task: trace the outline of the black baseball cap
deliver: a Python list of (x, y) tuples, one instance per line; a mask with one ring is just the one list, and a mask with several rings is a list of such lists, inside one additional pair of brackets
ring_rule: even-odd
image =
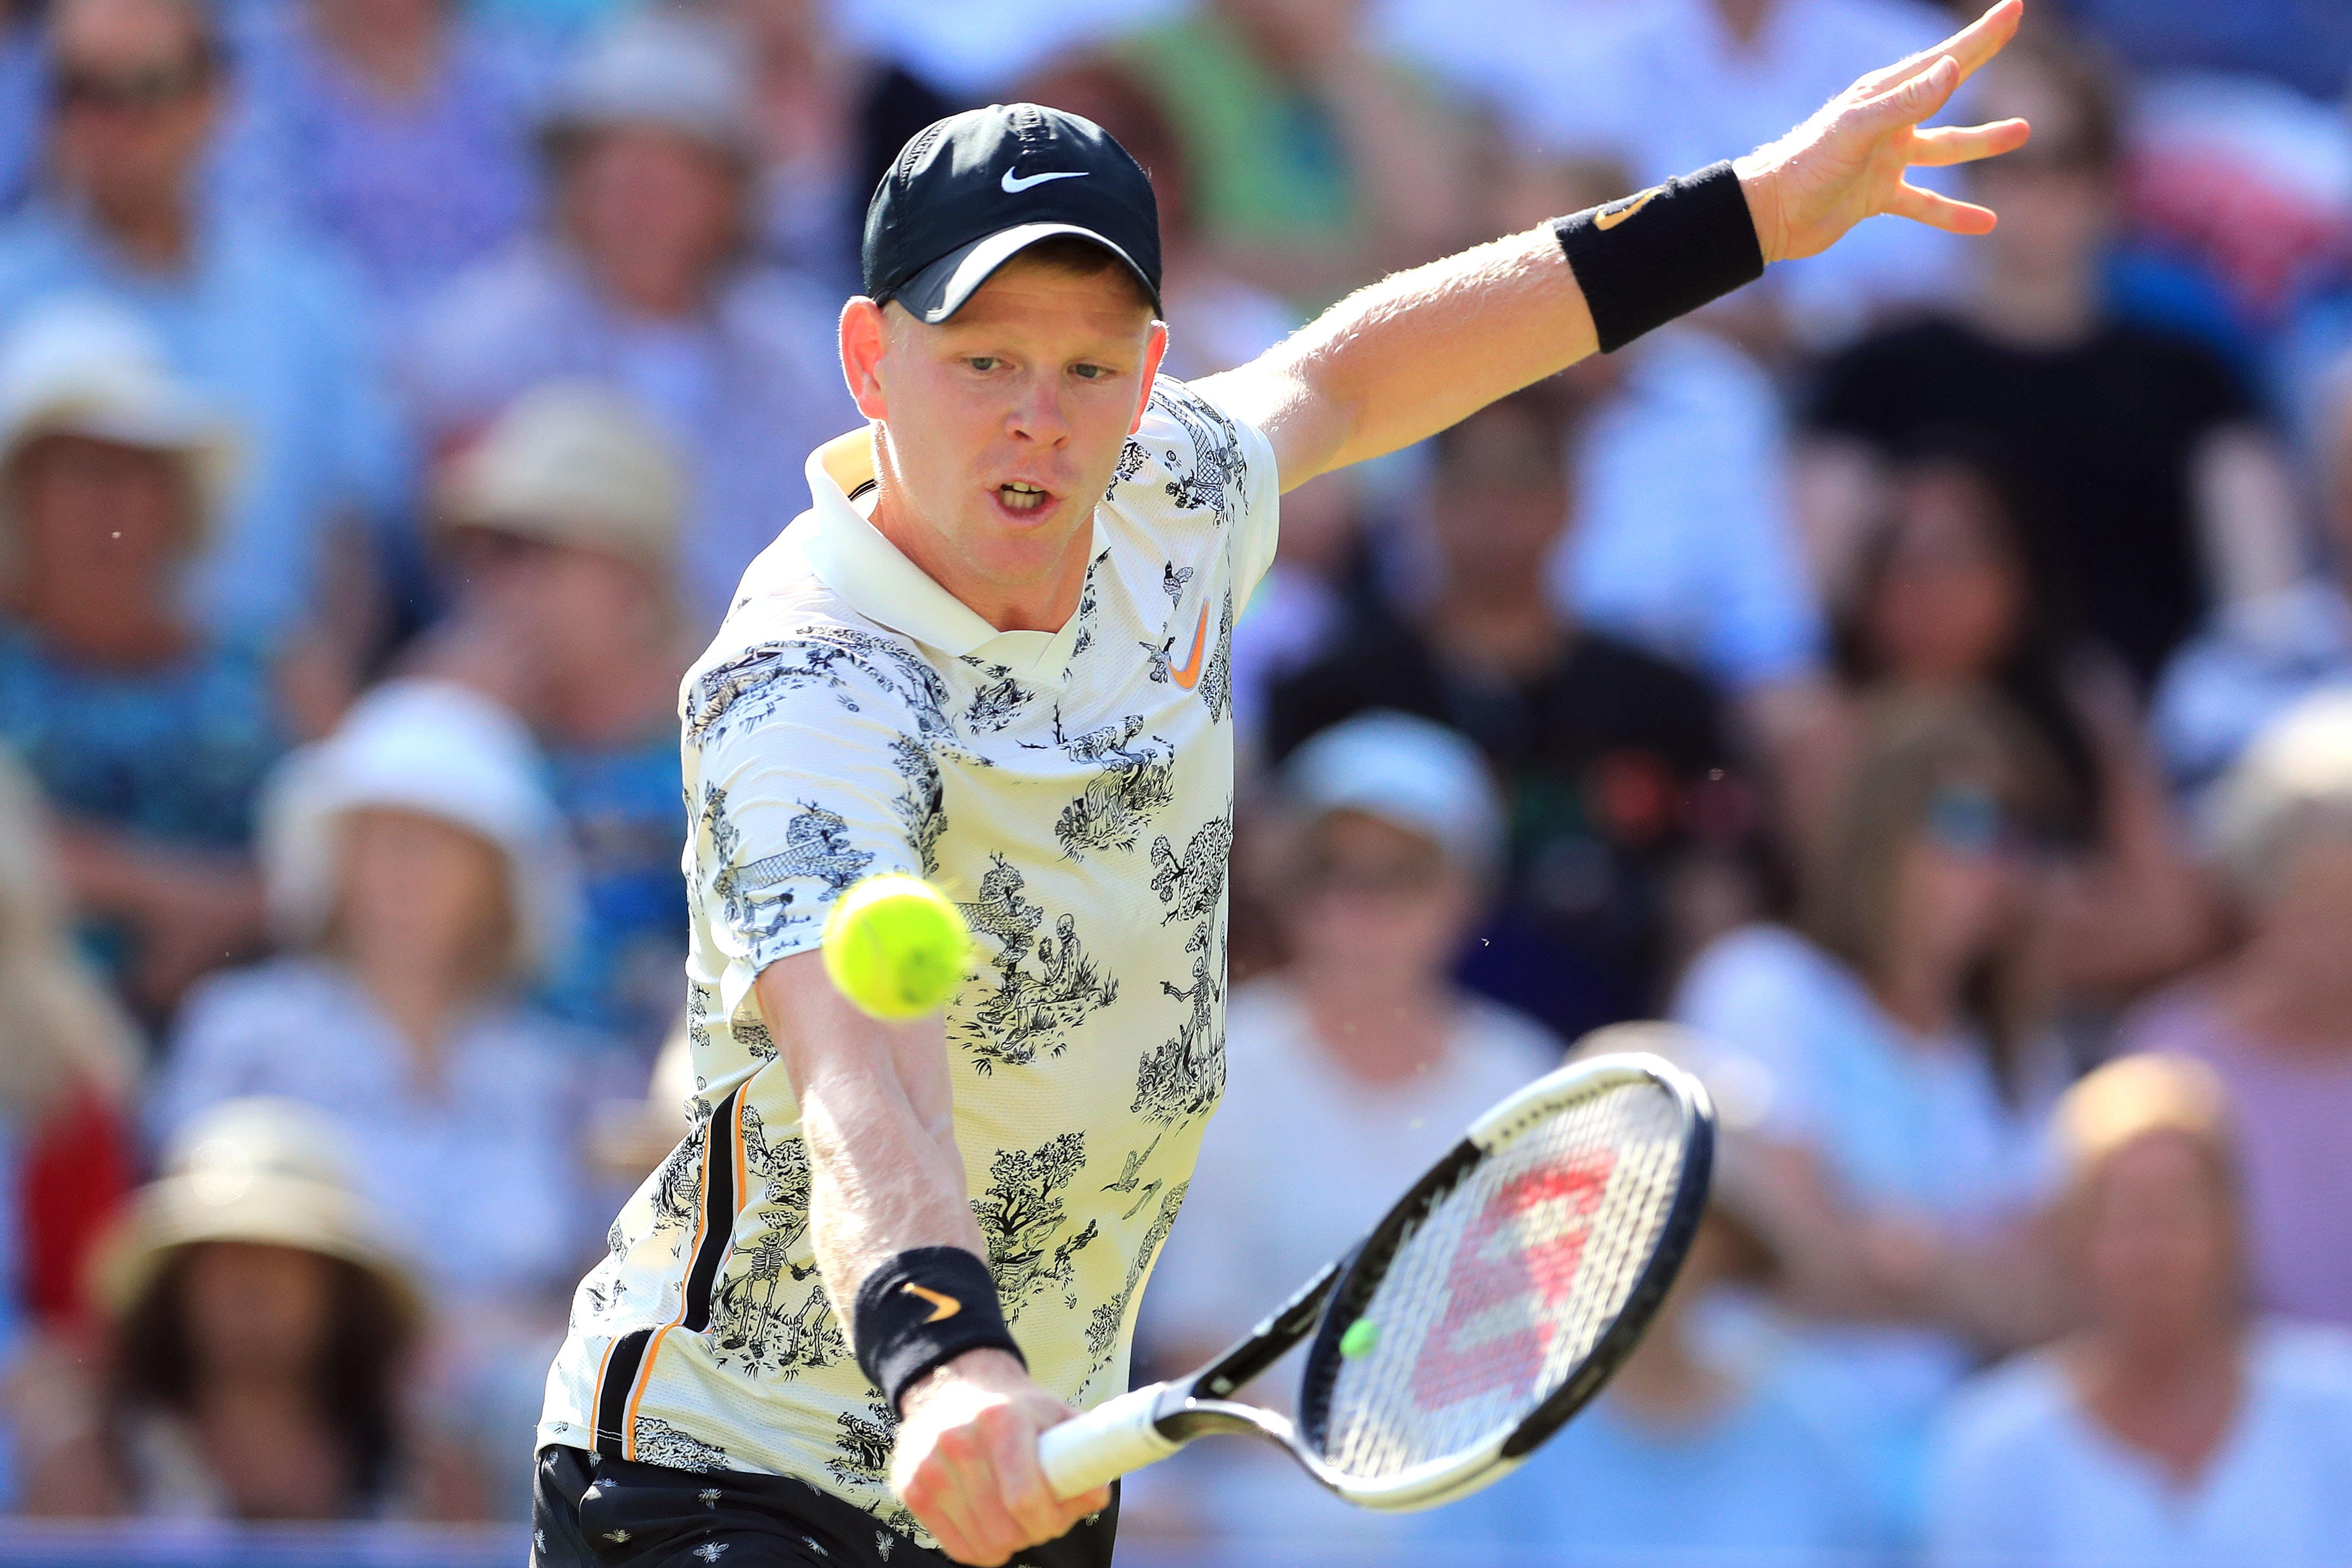
[(879, 303), (893, 299), (928, 323), (944, 322), (999, 267), (1027, 246), (1058, 235), (1074, 235), (1102, 246), (1129, 268), (1160, 312), (1160, 254), (1156, 201), (1149, 178), (1133, 158), (1101, 128), (1082, 117), (1036, 104), (1015, 103), (965, 111), (932, 123), (908, 142), (871, 197), (864, 230), (862, 255), (865, 293)]

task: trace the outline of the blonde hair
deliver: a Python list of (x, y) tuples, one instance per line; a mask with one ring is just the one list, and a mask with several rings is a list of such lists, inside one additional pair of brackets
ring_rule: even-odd
[(11, 758), (0, 752), (0, 1111), (21, 1126), (37, 1119), (77, 1081), (113, 1096), (129, 1092), (140, 1054), (132, 1024), (72, 948), (65, 901), (49, 850), (47, 814), (36, 785)]
[(2325, 691), (2306, 697), (2261, 729), (2219, 792), (2213, 826), (2219, 856), (2241, 895), (2256, 900), (2272, 889), (2293, 848), (2306, 837), (2325, 831), (2352, 837), (2352, 691)]
[(2226, 1092), (2218, 1076), (2201, 1061), (2178, 1055), (2143, 1053), (2116, 1058), (2084, 1076), (2062, 1097), (2053, 1115), (2053, 1133), (2067, 1186), (2078, 1189), (2087, 1186), (2114, 1155), (2144, 1137), (2159, 1133), (2179, 1134), (2190, 1139), (2210, 1160), (2218, 1180), (2226, 1188), (2234, 1187), (2235, 1147)]

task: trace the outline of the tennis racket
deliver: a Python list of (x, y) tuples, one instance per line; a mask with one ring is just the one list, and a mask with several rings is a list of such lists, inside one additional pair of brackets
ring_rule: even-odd
[[(1281, 1445), (1314, 1479), (1349, 1502), (1383, 1511), (1427, 1508), (1466, 1494), (1508, 1473), (1592, 1397), (1633, 1348), (1682, 1261), (1704, 1207), (1713, 1147), (1713, 1113), (1698, 1082), (1658, 1056), (1625, 1051), (1573, 1061), (1529, 1085), (1484, 1114), (1349, 1254), (1327, 1267), (1235, 1345), (1193, 1375), (1122, 1394), (1042, 1435), (1039, 1460), (1057, 1496), (1070, 1498), (1160, 1458), (1203, 1434), (1249, 1434)], [(1295, 1421), (1229, 1397), (1311, 1333)]]

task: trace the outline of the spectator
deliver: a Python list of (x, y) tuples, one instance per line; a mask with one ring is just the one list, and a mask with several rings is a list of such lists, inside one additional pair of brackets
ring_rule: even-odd
[(249, 853), (256, 795), (283, 745), (268, 658), (248, 640), (208, 634), (184, 610), (186, 569), (215, 524), (228, 481), (234, 443), (217, 413), (163, 370), (156, 345), (135, 319), (95, 301), (57, 301), (31, 314), (0, 350), (0, 736), (17, 749), (59, 816), (62, 869), (95, 953), (149, 1020), (158, 1022), (205, 969), (255, 949), (261, 933), (261, 900)]
[[(1624, 161), (1637, 187), (1654, 184), (1776, 139), (1870, 70), (1934, 45), (1953, 29), (1951, 19), (1914, 0), (1642, 0), (1617, 5), (1613, 16), (1567, 21), (1554, 47), (1514, 47), (1504, 94), (1507, 122), (1518, 137), (1549, 156), (1608, 156)], [(1742, 338), (1777, 361), (1791, 344), (1819, 348), (1844, 340), (1884, 313), (1949, 297), (1958, 284), (1962, 246), (1950, 236), (1916, 225), (1864, 225), (1837, 252), (1780, 267), (1713, 317), (1738, 323)], [(1918, 183), (1948, 187), (1945, 178), (1930, 172), (1914, 176)], [(1979, 118), (1964, 95), (1956, 114), (1964, 121)]]
[(2320, 687), (2352, 685), (2352, 355), (2347, 355), (2329, 376), (2317, 421), (2317, 466), (2331, 543), (2331, 573), (2308, 577), (2277, 594), (2218, 608), (2200, 634), (2179, 651), (2165, 670), (2155, 698), (2153, 724), (2174, 782), (2193, 799), (2201, 796), (2232, 766), (2252, 737), (2305, 694)]
[(2220, 847), (2242, 909), (2247, 937), (2235, 954), (2149, 1001), (2122, 1030), (2126, 1050), (2178, 1053), (2203, 1061), (2226, 1085), (2236, 1111), (2247, 1260), (2254, 1302), (2264, 1311), (2352, 1325), (2352, 967), (2345, 961), (2352, 950), (2352, 693), (2334, 692), (2309, 697), (2263, 730), (2220, 795)]
[(770, 258), (794, 269), (835, 297), (862, 291), (861, 245), (867, 201), (908, 141), (927, 126), (961, 108), (898, 59), (877, 55), (836, 26), (827, 0), (715, 0), (716, 7), (737, 24), (754, 62), (752, 109), (761, 158), (758, 233)]
[(272, 916), (289, 955), (210, 981), (190, 998), (155, 1096), (152, 1119), (164, 1134), (178, 1133), (215, 1103), (256, 1092), (300, 1100), (344, 1121), (357, 1179), (404, 1249), (426, 1267), (435, 1291), (466, 1312), (529, 1314), (555, 1302), (576, 1250), (565, 1055), (577, 1050), (558, 1027), (516, 1001), (516, 991), (562, 949), (577, 919), (572, 862), (528, 733), (505, 711), (470, 692), (444, 683), (408, 680), (372, 692), (329, 740), (289, 758), (269, 803), (263, 841)]
[[(1372, 711), (1308, 740), (1282, 770), (1282, 795), (1297, 820), (1296, 853), (1282, 882), (1292, 959), (1285, 969), (1234, 991), (1227, 1019), (1228, 1090), (1145, 1306), (1145, 1328), (1171, 1368), (1197, 1364), (1244, 1332), (1271, 1303), (1355, 1242), (1391, 1198), (1450, 1146), (1476, 1114), (1559, 1061), (1560, 1042), (1528, 1019), (1459, 990), (1447, 973), (1493, 883), (1504, 841), (1501, 808), (1475, 747), (1437, 725), (1400, 714)], [(1300, 1486), (1284, 1460), (1249, 1448), (1203, 1445), (1170, 1480), (1197, 1504), (1199, 1529), (1219, 1522), (1255, 1542), (1391, 1534), (1382, 1523)], [(1252, 1396), (1284, 1399), (1282, 1369)]]
[(2037, 1190), (2036, 1130), (2059, 1066), (2049, 1059), (2031, 870), (2020, 852), (2046, 787), (2024, 727), (1984, 698), (1959, 698), (1884, 713), (1874, 725), (1801, 896), (1800, 929), (1758, 926), (1726, 936), (1695, 960), (1675, 1000), (1675, 1017), (1749, 1062), (1764, 1085), (1755, 1137), (1781, 1221), (1782, 1300), (1811, 1325), (1802, 1339), (1865, 1392), (1872, 1405), (1869, 1470), (1890, 1522), (1907, 1532), (1917, 1521), (1920, 1447), (1929, 1415), (1980, 1348), (2032, 1342), (2050, 1312), (2025, 1225)]
[(1324, 302), (1380, 276), (1475, 240), (1470, 141), (1462, 122), (1403, 67), (1375, 55), (1363, 26), (1363, 0), (1213, 0), (1192, 13), (1134, 34), (1119, 47), (1118, 56), (1154, 93), (1173, 126), (1187, 172), (1192, 218), (1226, 262), (1244, 277), (1302, 307)]
[(684, 831), (676, 705), (678, 685), (698, 649), (679, 599), (677, 536), (686, 485), (677, 459), (639, 410), (606, 387), (555, 382), (524, 393), (451, 468), (439, 516), (447, 556), (463, 581), (450, 622), (421, 655), (418, 666), (481, 688), (531, 722), (548, 755), (551, 789), (583, 872), (585, 917), (579, 939), (541, 993), (557, 1014), (649, 1057), (675, 1015), (685, 944), (679, 849)]
[(308, 632), (327, 637), (342, 664), (355, 663), (365, 617), (321, 605), (337, 540), (364, 538), (358, 523), (381, 524), (403, 504), (405, 455), (371, 342), (371, 314), (345, 275), (323, 255), (233, 208), (204, 208), (196, 193), (226, 83), (211, 6), (195, 0), (58, 0), (49, 12), (49, 137), (53, 190), (0, 230), (0, 322), (12, 322), (47, 295), (100, 292), (142, 319), (161, 340), (173, 369), (222, 405), (247, 437), (250, 459), (191, 580), (200, 621), (210, 628), (283, 645)]
[(1725, 860), (1743, 831), (1746, 806), (1716, 696), (1694, 675), (1566, 617), (1548, 595), (1544, 570), (1570, 512), (1571, 486), (1563, 458), (1573, 421), (1565, 384), (1553, 381), (1495, 403), (1437, 436), (1427, 521), (1434, 559), (1427, 601), (1406, 613), (1369, 616), (1320, 660), (1274, 686), (1270, 746), (1277, 759), (1313, 732), (1369, 707), (1394, 707), (1461, 728), (1485, 753), (1504, 784), (1513, 840), (1502, 912), (1472, 951), (1470, 983), (1533, 1013), (1564, 1036), (1651, 1010), (1688, 940), (1676, 902), (1708, 860)]
[[(1502, 1482), (1430, 1516), (1425, 1539), (1449, 1552), (1518, 1562), (1622, 1563), (1874, 1562), (1885, 1545), (1855, 1460), (1843, 1388), (1790, 1354), (1730, 1355), (1710, 1341), (1701, 1319), (1729, 1291), (1768, 1289), (1778, 1266), (1769, 1223), (1748, 1212), (1734, 1118), (1737, 1095), (1710, 1081), (1719, 1116), (1717, 1163), (1709, 1206), (1672, 1286), (1634, 1350), (1599, 1399)], [(1601, 1031), (1578, 1051), (1655, 1051), (1711, 1079), (1704, 1044), (1668, 1026), (1629, 1025)]]
[(1295, 311), (1231, 271), (1201, 231), (1183, 154), (1171, 123), (1134, 73), (1108, 57), (1088, 55), (1066, 59), (1032, 78), (1019, 90), (1019, 98), (1078, 114), (1103, 128), (1145, 168), (1150, 177), (1159, 212), (1163, 277), (1161, 295), (1171, 333), (1160, 373), (1186, 382), (1229, 370), (1256, 358), (1300, 324)]
[(745, 262), (755, 151), (745, 84), (722, 34), (654, 13), (620, 25), (586, 48), (558, 86), (545, 128), (554, 228), (461, 277), (427, 312), (409, 367), (424, 424), (445, 455), (483, 429), (517, 393), (550, 379), (582, 376), (615, 385), (656, 414), (667, 435), (689, 459), (697, 489), (683, 539), (684, 581), (698, 635), (707, 635), (726, 612), (744, 569), (804, 504), (802, 458), (809, 449), (860, 423), (837, 370), (833, 302), (800, 280)]
[(2054, 1568), (2126, 1562), (2148, 1567), (2335, 1563), (2352, 1558), (2352, 1513), (2344, 1507), (2343, 1478), (2352, 1471), (2352, 1349), (2336, 1333), (2250, 1321), (2245, 1301), (2233, 1138), (2221, 1086), (2198, 1064), (2175, 1058), (2134, 1055), (2107, 1064), (2070, 1091), (2057, 1118), (2067, 1180), (2061, 1218), (2066, 1256), (2085, 1308), (2083, 1326), (2055, 1345), (1987, 1375), (1961, 1395), (1945, 1422), (1936, 1482), (1930, 1561), (1940, 1565), (2029, 1562)]
[(163, 1177), (145, 1188), (103, 1260), (100, 1287), (111, 1321), (99, 1420), (50, 1441), (26, 1477), (28, 1512), (265, 1521), (350, 1520), (415, 1509), (420, 1443), (401, 1396), (424, 1321), (419, 1291), (369, 1204), (352, 1187), (336, 1144), (341, 1130), (304, 1106), (257, 1098), (224, 1103), (193, 1124), (167, 1153)]
[(131, 1188), (134, 1144), (127, 1107), (141, 1052), (131, 1024), (72, 948), (63, 881), (50, 851), (48, 818), (34, 782), (0, 751), (0, 1169), (4, 1169), (8, 1202), (0, 1218), (0, 1356), (31, 1326), (73, 1333), (86, 1322), (85, 1270), (93, 1244)]
[(518, 233), (535, 205), (529, 130), (534, 83), (520, 51), (485, 30), (467, 10), (443, 0), (289, 0), (255, 11), (251, 35), (240, 39), (241, 103), (226, 151), (225, 200), (239, 211), (264, 212), (335, 242), (350, 256), (380, 302), (400, 312)]
[(2042, 30), (2017, 40), (1978, 78), (1979, 117), (2027, 116), (2035, 128), (2029, 149), (1969, 168), (1970, 195), (2000, 211), (2000, 227), (1969, 246), (1970, 279), (1953, 313), (1890, 329), (1862, 342), (1824, 367), (1811, 416), (1825, 439), (1811, 454), (1806, 492), (1816, 498), (1806, 522), (1818, 569), (1836, 594), (1869, 502), (1869, 456), (1942, 428), (1968, 433), (1995, 449), (2049, 500), (2051, 559), (2081, 592), (2087, 629), (2123, 657), (2145, 688), (2205, 608), (2251, 600), (2287, 585), (2303, 569), (2290, 485), (2244, 392), (2217, 357), (2189, 340), (2118, 320), (2101, 290), (2101, 265), (2117, 210), (2118, 133), (2109, 84), (2092, 63)]
[[(2000, 696), (2032, 727), (2042, 748), (2057, 765), (2059, 788), (2043, 825), (2063, 873), (2048, 885), (2057, 978), (2079, 998), (2114, 998), (2173, 974), (2210, 949), (2212, 917), (2204, 890), (2180, 842), (2126, 671), (2077, 629), (2067, 592), (2033, 546), (2048, 530), (2029, 524), (2017, 485), (1959, 442), (1939, 451), (1930, 445), (1891, 470), (1886, 518), (1862, 541), (1850, 597), (1839, 619), (1838, 651), (1850, 727), (1876, 696), (1978, 692)], [(1833, 771), (1837, 743), (1823, 736), (1808, 764)]]

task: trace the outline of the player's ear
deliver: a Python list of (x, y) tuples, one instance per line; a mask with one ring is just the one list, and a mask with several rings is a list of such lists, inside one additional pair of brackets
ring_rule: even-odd
[(887, 419), (887, 404), (879, 371), (888, 342), (888, 325), (882, 307), (869, 298), (858, 295), (846, 301), (839, 321), (840, 357), (847, 387), (859, 411), (870, 420)]
[(1149, 329), (1137, 403), (1130, 424), (1129, 434), (1133, 435), (1139, 430), (1153, 383), (1164, 356), (1168, 342), (1168, 329), (1164, 321), (1154, 319)]

